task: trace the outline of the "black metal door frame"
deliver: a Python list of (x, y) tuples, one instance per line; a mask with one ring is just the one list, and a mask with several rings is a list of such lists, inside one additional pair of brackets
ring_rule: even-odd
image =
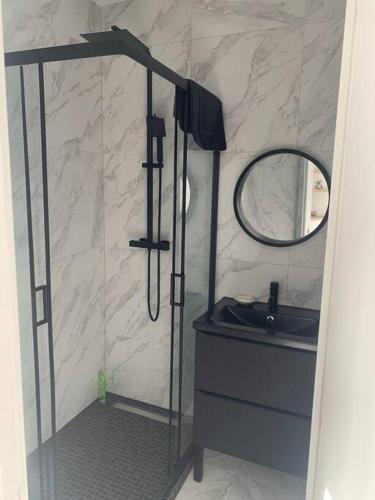
[[(183, 356), (184, 312), (185, 288), (185, 249), (186, 227), (186, 200), (187, 166), (187, 150), (188, 132), (184, 130), (183, 141), (182, 194), (181, 216), (179, 268), (177, 270), (177, 213), (178, 183), (179, 179), (178, 170), (179, 155), (178, 154), (178, 112), (177, 108), (175, 114), (174, 135), (174, 161), (173, 184), (173, 217), (172, 240), (172, 257), (170, 287), (171, 323), (170, 372), (169, 403), (169, 471), (178, 464), (181, 458), (181, 435), (182, 413)], [(176, 334), (178, 334), (179, 343), (178, 360), (178, 390), (177, 419), (173, 403), (174, 385), (174, 354)], [(176, 435), (173, 424), (173, 420), (177, 420), (177, 452), (175, 452), (175, 445)], [(179, 293), (179, 298), (176, 297), (176, 280), (180, 280)], [(179, 319), (178, 328), (178, 332), (175, 331), (175, 323), (177, 315)], [(187, 111), (187, 99), (186, 101), (185, 113)], [(178, 100), (176, 100), (176, 106), (178, 106)], [(176, 310), (177, 306), (179, 310), (177, 314)]]
[[(31, 187), (27, 122), (24, 69), (20, 65), (20, 81), (24, 160), (26, 197), (26, 209), (29, 255), (30, 288), (31, 300), (34, 363), (34, 371), (36, 402), (37, 435), (39, 466), (39, 479), (42, 498), (44, 498), (45, 492), (44, 479), (42, 470), (43, 464), (43, 425), (41, 409), (40, 368), (38, 329), (43, 325), (47, 324), (48, 340), (49, 370), (50, 386), (50, 408), (53, 461), (53, 469), (54, 493), (56, 484), (56, 445), (55, 441), (56, 431), (56, 408), (55, 385), (54, 350), (52, 315), (50, 248), (47, 158), (46, 126), (45, 107), (44, 74), (43, 62), (38, 64), (39, 90), (40, 126), (43, 211), (45, 270), (45, 283), (37, 285), (36, 280), (33, 223), (32, 196)], [(41, 291), (43, 295), (43, 313), (42, 318), (38, 320), (37, 295)]]
[[(184, 321), (185, 287), (186, 278), (185, 267), (186, 214), (187, 163), (188, 147), (188, 135), (186, 126), (183, 137), (182, 196), (180, 239), (180, 270), (176, 267), (177, 214), (178, 182), (179, 178), (178, 171), (178, 122), (179, 110), (175, 108), (174, 141), (174, 168), (173, 191), (173, 224), (172, 249), (171, 284), (170, 288), (171, 320), (170, 377), (169, 404), (170, 409), (169, 428), (169, 466), (170, 470), (182, 460), (181, 449), (182, 415), (183, 371), (184, 349)], [(215, 300), (217, 235), (220, 164), (220, 151), (213, 151), (211, 210), (210, 246), (208, 296), (208, 310), (210, 314), (213, 309)], [(174, 351), (176, 335), (178, 334), (179, 341), (178, 366), (178, 398), (177, 421), (177, 457), (174, 456), (174, 436), (173, 421), (176, 412), (173, 407), (174, 379)], [(175, 331), (176, 307), (179, 308), (179, 315), (178, 332)], [(188, 99), (185, 99), (184, 117), (188, 116)], [(176, 279), (180, 282), (178, 299), (176, 297)], [(179, 99), (175, 100), (175, 106), (179, 106)]]

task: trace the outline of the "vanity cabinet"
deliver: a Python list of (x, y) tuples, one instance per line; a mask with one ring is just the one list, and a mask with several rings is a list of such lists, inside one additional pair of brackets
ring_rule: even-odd
[(217, 328), (208, 322), (199, 321), (194, 323), (197, 331), (196, 340), (194, 428), (195, 462), (195, 479), (201, 480), (203, 468), (203, 449), (206, 447), (244, 459), (301, 476), (306, 476), (307, 469), (316, 357), (316, 352), (311, 346), (295, 348), (275, 344), (245, 339), (230, 328)]

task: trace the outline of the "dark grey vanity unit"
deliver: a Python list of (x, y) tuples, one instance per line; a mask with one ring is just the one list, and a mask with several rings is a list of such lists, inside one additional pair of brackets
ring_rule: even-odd
[(203, 472), (203, 448), (209, 448), (304, 477), (307, 471), (308, 455), (319, 321), (319, 311), (280, 306), (271, 318), (268, 304), (257, 303), (242, 306), (232, 299), (223, 298), (215, 307), (212, 315), (205, 314), (195, 321), (196, 337), (194, 436), (195, 454), (195, 480), (201, 480)]

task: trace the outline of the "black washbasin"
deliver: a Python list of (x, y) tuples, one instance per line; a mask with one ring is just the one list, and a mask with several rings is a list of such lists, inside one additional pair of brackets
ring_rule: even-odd
[[(210, 324), (224, 330), (229, 329), (241, 338), (252, 338), (255, 340), (257, 336), (263, 336), (263, 342), (289, 345), (291, 341), (295, 345), (316, 345), (318, 340), (320, 312), (316, 310), (291, 306), (279, 305), (276, 313), (270, 313), (268, 303), (256, 302), (246, 305), (242, 304), (231, 298), (227, 297), (223, 297), (215, 306), (209, 318)], [(273, 315), (273, 319), (268, 317)]]
[(269, 313), (266, 308), (257, 308), (253, 306), (245, 306), (239, 305), (228, 305), (224, 307), (223, 313), (224, 317), (228, 322), (254, 328), (265, 330), (269, 332), (282, 333), (290, 335), (295, 335), (305, 337), (316, 337), (318, 333), (319, 320), (317, 319), (287, 312), (283, 312)]

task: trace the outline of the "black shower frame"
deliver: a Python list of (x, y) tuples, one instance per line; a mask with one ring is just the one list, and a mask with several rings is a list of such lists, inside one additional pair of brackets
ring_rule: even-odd
[[(149, 80), (154, 73), (183, 90), (188, 91), (188, 80), (184, 78), (156, 59), (152, 57), (148, 48), (128, 31), (113, 27), (114, 31), (82, 35), (88, 41), (83, 43), (11, 52), (4, 53), (5, 67), (19, 66), (22, 75), (23, 66), (37, 64), (39, 68), (41, 140), (42, 156), (43, 190), (44, 194), (43, 198), (45, 222), (44, 226), (45, 234), (47, 276), (45, 285), (34, 287), (32, 300), (35, 300), (35, 295), (39, 290), (43, 290), (45, 307), (44, 316), (48, 325), (48, 334), (50, 349), (49, 355), (51, 376), (51, 418), (53, 437), (56, 432), (55, 388), (53, 350), (52, 313), (50, 273), (50, 245), (48, 217), (47, 151), (44, 91), (43, 63), (119, 55), (125, 55), (146, 68)], [(210, 253), (208, 299), (208, 310), (212, 311), (215, 300), (217, 230), (220, 163), (220, 151), (213, 151), (213, 162), (210, 243)], [(153, 165), (149, 162), (148, 167), (148, 196), (147, 203), (149, 212), (151, 208)], [(32, 242), (31, 198), (27, 200), (29, 248)], [(37, 328), (42, 324), (35, 313), (32, 318), (34, 337)], [(27, 141), (26, 115), (23, 107), (23, 133)], [(39, 401), (39, 411), (37, 407), (37, 425), (41, 430), (41, 414)], [(152, 105), (152, 96), (147, 92), (148, 110)], [(25, 164), (28, 170), (28, 153), (25, 147)], [(21, 89), (23, 104), (25, 99), (23, 83)], [(185, 224), (186, 212), (182, 212), (182, 224)], [(39, 374), (35, 366), (35, 377), (39, 384)], [(173, 372), (170, 371), (170, 387), (173, 382)], [(172, 248), (174, 261), (176, 248)], [(38, 449), (40, 452), (41, 444), (38, 439)], [(30, 261), (30, 270), (34, 272), (31, 268), (34, 262)], [(179, 383), (181, 389), (181, 374), (180, 372)], [(148, 236), (150, 232), (150, 226), (148, 226)]]

